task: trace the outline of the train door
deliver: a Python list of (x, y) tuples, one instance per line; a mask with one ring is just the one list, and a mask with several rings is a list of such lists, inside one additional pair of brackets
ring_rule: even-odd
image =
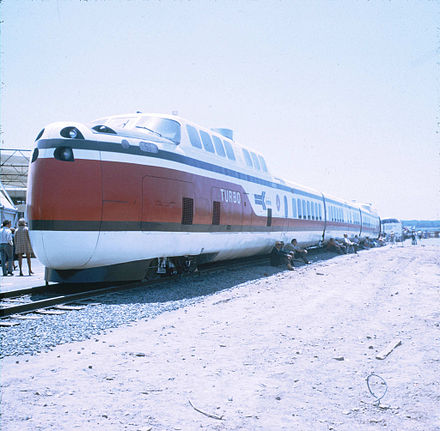
[(139, 223), (140, 189), (138, 179), (132, 169), (121, 166), (117, 170), (112, 163), (101, 163), (102, 169), (101, 168), (102, 177), (102, 214), (101, 231), (114, 230), (119, 230), (128, 231), (139, 230)]
[(170, 178), (150, 176), (144, 176), (142, 183), (142, 198), (141, 227), (142, 231), (177, 231), (188, 230), (188, 226), (193, 224), (194, 212), (195, 212), (193, 184), (190, 182), (182, 181)]
[(235, 231), (241, 231), (242, 226), (243, 208), (243, 202), (245, 198), (241, 191), (224, 188), (212, 187), (211, 190), (211, 199), (213, 204), (213, 208), (216, 207), (216, 215), (219, 226), (226, 226), (226, 230)]

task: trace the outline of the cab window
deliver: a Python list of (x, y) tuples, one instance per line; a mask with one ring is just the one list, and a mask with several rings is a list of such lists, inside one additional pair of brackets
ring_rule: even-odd
[(249, 152), (245, 149), (243, 147), (242, 152), (244, 156), (245, 161), (248, 166), (252, 168), (253, 167), (251, 158)]
[(202, 147), (201, 140), (200, 142), (200, 137), (198, 133), (197, 129), (190, 125), (186, 125), (191, 144), (195, 147), (201, 149)]
[(260, 162), (260, 165), (263, 171), (267, 173), (268, 171), (267, 166), (264, 159), (261, 155), (258, 155), (258, 158)]
[(212, 136), (213, 141), (217, 154), (222, 157), (226, 157), (225, 149), (224, 148), (221, 139), (216, 136)]
[(253, 164), (256, 169), (261, 170), (259, 161), (255, 153), (253, 152), (249, 153), (251, 154)]
[(223, 140), (223, 143), (225, 147), (226, 152), (228, 159), (232, 160), (236, 160), (236, 159), (233, 148), (232, 147), (231, 143), (225, 140)]
[(205, 150), (211, 153), (213, 153), (215, 152), (214, 148), (210, 135), (206, 132), (202, 130), (201, 129), (200, 133), (202, 140), (203, 145)]

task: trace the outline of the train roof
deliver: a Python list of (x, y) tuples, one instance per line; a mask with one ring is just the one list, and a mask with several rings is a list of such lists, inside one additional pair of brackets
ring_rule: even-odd
[[(182, 125), (189, 125), (203, 131), (227, 141), (235, 148), (244, 149), (255, 154), (264, 159), (264, 165), (266, 169), (259, 172), (264, 175), (271, 175), (270, 169), (267, 165), (267, 162), (262, 153), (250, 147), (241, 144), (233, 139), (232, 134), (232, 130), (224, 128), (210, 128), (202, 126), (201, 125), (174, 114), (150, 113), (142, 113), (138, 112), (134, 113), (121, 114), (103, 117), (101, 117), (91, 122), (93, 124), (97, 124), (120, 118), (131, 118), (154, 117), (176, 121)], [(243, 158), (242, 154), (238, 154), (238, 159), (243, 168), (249, 169)], [(230, 136), (224, 131), (230, 132)]]
[[(176, 121), (181, 125), (189, 125), (199, 130), (203, 131), (227, 141), (232, 145), (234, 149), (246, 150), (255, 154), (263, 159), (266, 165), (268, 165), (262, 153), (256, 151), (252, 148), (241, 144), (234, 140), (231, 133), (230, 137), (221, 132), (227, 129), (208, 128), (174, 114), (133, 112), (131, 113), (121, 114), (103, 117), (97, 119), (91, 122), (94, 125), (120, 118), (131, 118), (154, 117)], [(342, 206), (359, 209), (372, 215), (377, 215), (377, 212), (370, 203), (362, 203), (355, 201), (349, 201), (297, 183), (293, 181), (275, 177), (271, 173), (270, 168), (266, 166), (266, 171), (261, 170), (257, 172), (261, 175), (270, 176), (271, 181), (296, 189), (316, 197), (321, 197), (323, 194), (325, 198), (336, 202)], [(236, 151), (238, 160), (234, 161), (228, 160), (224, 160), (224, 162), (238, 163), (240, 167), (248, 170), (253, 169), (246, 165), (242, 151)]]

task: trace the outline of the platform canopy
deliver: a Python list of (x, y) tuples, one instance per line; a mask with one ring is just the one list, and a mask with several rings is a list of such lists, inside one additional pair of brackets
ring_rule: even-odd
[(30, 159), (32, 150), (24, 149), (20, 149), (0, 148), (0, 182), (1, 182), (11, 198), (15, 201), (22, 201), (24, 202), (26, 194), (29, 160)]

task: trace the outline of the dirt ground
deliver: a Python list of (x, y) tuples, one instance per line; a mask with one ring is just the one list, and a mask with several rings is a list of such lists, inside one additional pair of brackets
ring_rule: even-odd
[[(283, 272), (208, 297), (194, 306), (166, 313), (153, 320), (139, 322), (110, 331), (91, 340), (59, 346), (50, 352), (30, 357), (8, 357), (1, 361), (2, 430), (185, 430), (374, 430), (427, 431), (440, 429), (440, 240), (428, 240), (417, 246), (389, 246), (344, 256)], [(388, 390), (378, 407), (367, 386), (367, 377), (373, 373), (383, 378)], [(379, 397), (386, 387), (373, 376), (369, 380), (372, 391)], [(383, 361), (375, 358), (390, 344), (400, 342)]]

